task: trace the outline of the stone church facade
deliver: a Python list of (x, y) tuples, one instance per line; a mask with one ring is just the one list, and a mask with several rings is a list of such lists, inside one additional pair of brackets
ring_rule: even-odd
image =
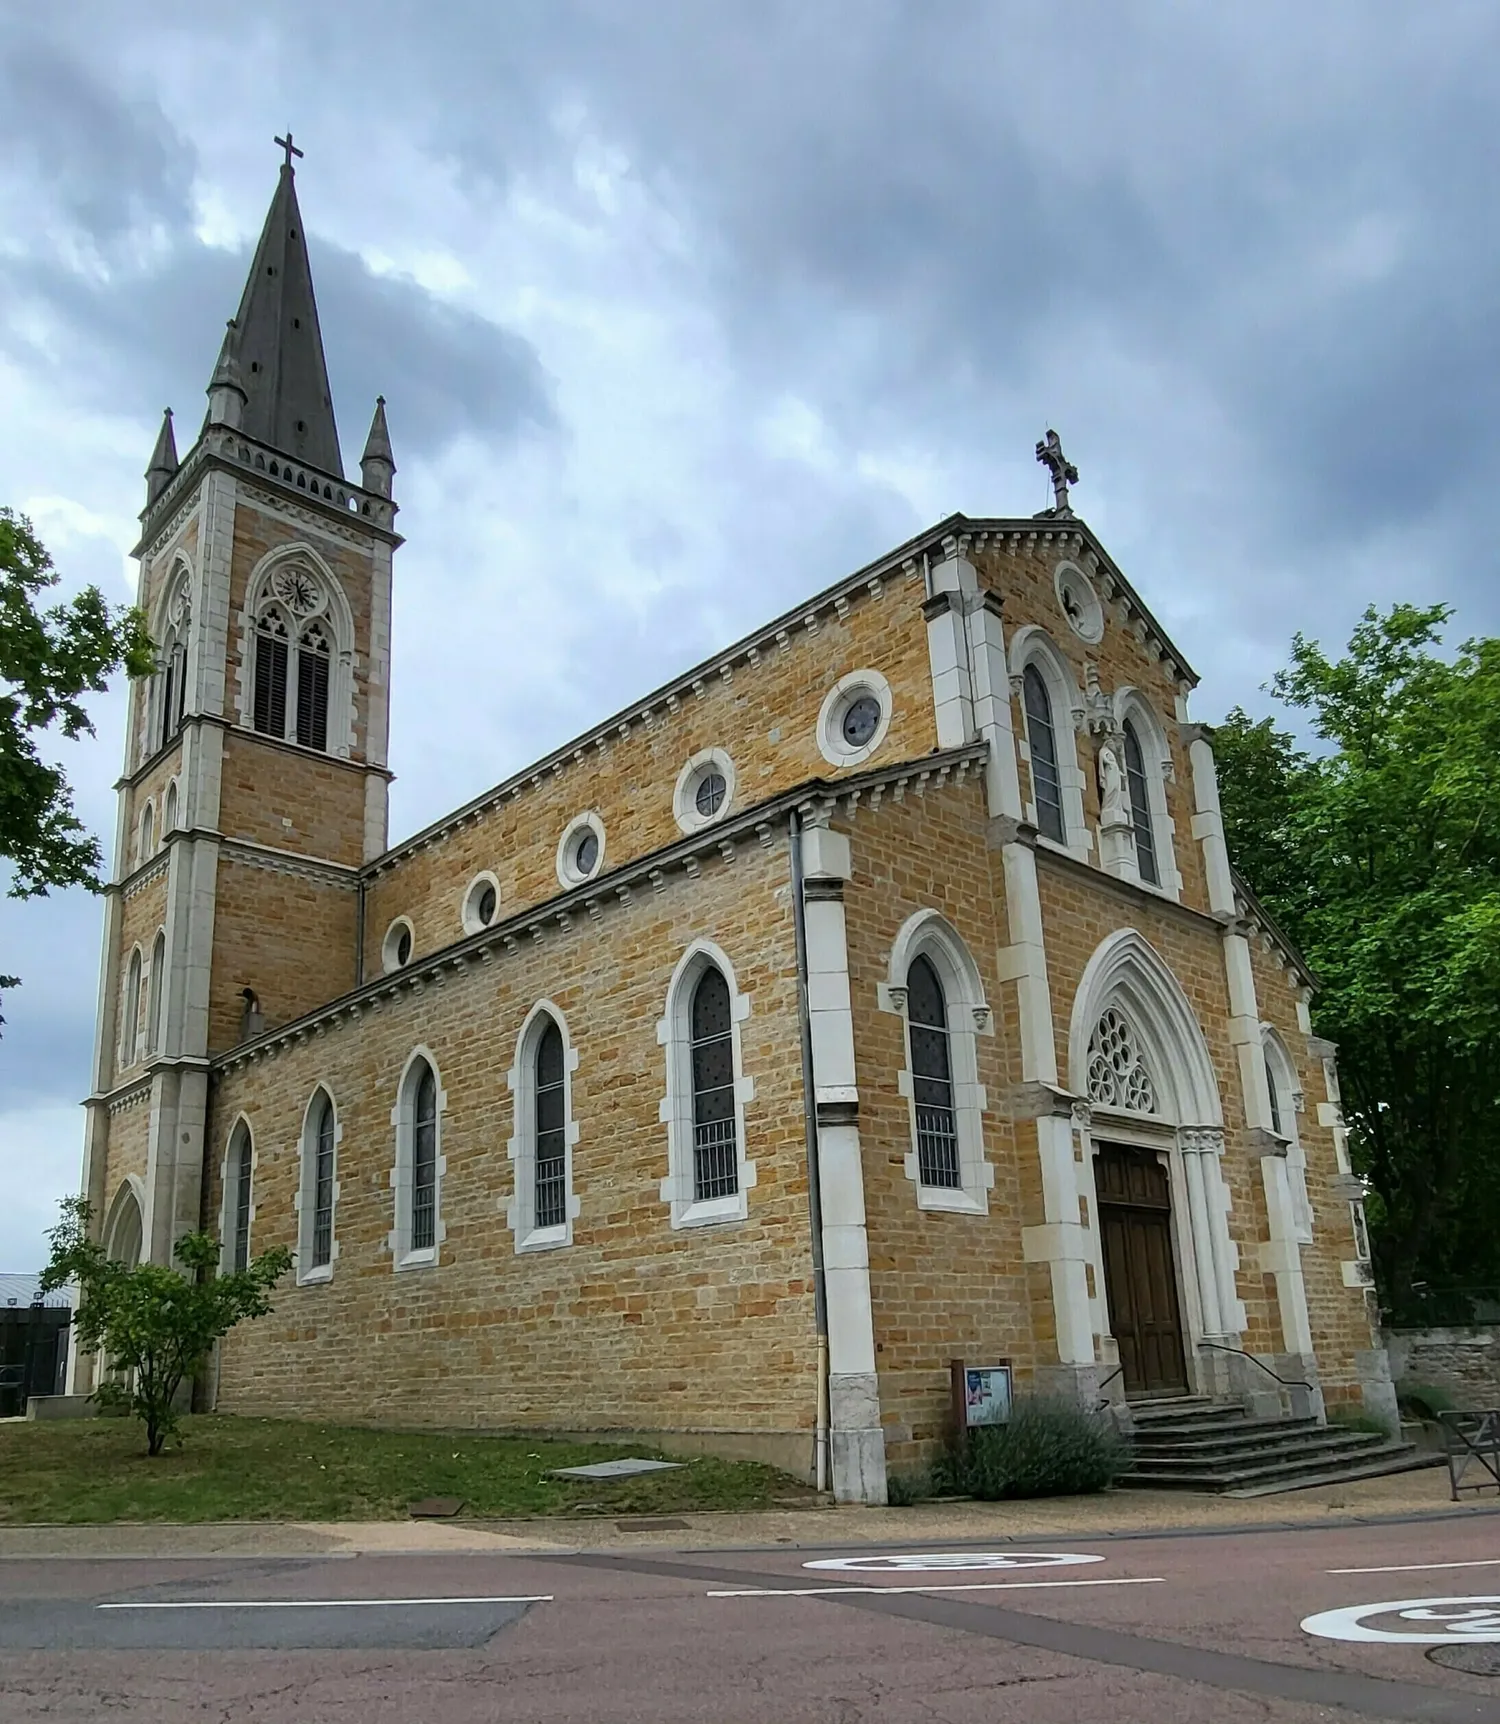
[(616, 1432), (773, 1460), (854, 1500), (884, 1500), (885, 1468), (931, 1449), (949, 1416), (949, 1361), (1010, 1362), (1018, 1381), (1094, 1403), (1198, 1391), (1268, 1411), (1395, 1410), (1372, 1320), (1359, 1182), (1348, 1164), (1333, 1048), (1311, 1036), (1307, 969), (1234, 873), (1220, 817), (1210, 736), (1187, 717), (1193, 673), (1067, 496), (1070, 471), (1050, 442), (1058, 506), (1038, 517), (944, 520), (413, 836), (391, 846), (386, 821), (395, 462), (379, 404), (355, 484), (344, 480), (289, 153), (194, 446), (179, 461), (169, 417), (152, 460), (138, 558), (160, 671), (133, 692), (105, 946), (83, 1186), (111, 1251), (165, 1262), (183, 1230), (215, 1228), (230, 1264), (277, 1243), (297, 1253), (271, 1316), (229, 1337), (205, 1392), (224, 1411), (385, 1423)]

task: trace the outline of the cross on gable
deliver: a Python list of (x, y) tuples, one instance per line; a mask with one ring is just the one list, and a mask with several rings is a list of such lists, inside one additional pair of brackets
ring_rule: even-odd
[(1069, 500), (1069, 486), (1080, 482), (1077, 468), (1066, 459), (1058, 433), (1049, 427), (1044, 438), (1035, 445), (1036, 460), (1048, 468), (1054, 491), (1054, 515), (1068, 516), (1072, 513)]
[(293, 134), (290, 129), (285, 137), (276, 136), (273, 141), (285, 150), (285, 165), (288, 169), (292, 168), (293, 157), (302, 158), (305, 152), (294, 145)]

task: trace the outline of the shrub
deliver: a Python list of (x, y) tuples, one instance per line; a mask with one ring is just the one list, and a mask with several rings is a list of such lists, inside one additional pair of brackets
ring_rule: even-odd
[(1327, 1421), (1329, 1426), (1342, 1431), (1378, 1434), (1390, 1439), (1393, 1433), (1388, 1421), (1376, 1415), (1351, 1407), (1334, 1407), (1327, 1412)]
[(1039, 1396), (1016, 1400), (1009, 1423), (971, 1430), (962, 1464), (962, 1483), (969, 1494), (982, 1500), (1092, 1493), (1106, 1489), (1128, 1465), (1129, 1449), (1108, 1415), (1091, 1413), (1066, 1400)]
[(912, 1506), (931, 1497), (933, 1493), (933, 1483), (929, 1474), (923, 1469), (904, 1469), (887, 1473), (887, 1501), (889, 1506), (902, 1507)]
[(1455, 1399), (1445, 1390), (1438, 1387), (1411, 1386), (1402, 1388), (1397, 1395), (1400, 1409), (1426, 1421), (1436, 1421), (1438, 1413), (1455, 1409)]

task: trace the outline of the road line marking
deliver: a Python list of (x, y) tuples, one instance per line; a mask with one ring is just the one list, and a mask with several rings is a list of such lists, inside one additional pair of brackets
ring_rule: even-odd
[(1120, 1586), (1161, 1583), (1165, 1577), (1124, 1577), (1120, 1578), (1060, 1581), (965, 1583), (893, 1586), (865, 1585), (826, 1586), (802, 1588), (778, 1588), (707, 1591), (706, 1596), (711, 1598), (794, 1597), (837, 1595), (902, 1594), (1004, 1590), (1029, 1590), (1063, 1588)]
[(1343, 1568), (1324, 1571), (1331, 1575), (1374, 1574), (1469, 1568), (1483, 1566), (1500, 1566), (1500, 1558), (1451, 1562), (1439, 1562), (1357, 1568)]
[(507, 1595), (475, 1597), (336, 1599), (303, 1600), (295, 1599), (262, 1601), (248, 1600), (142, 1601), (98, 1604), (96, 1609), (108, 1611), (143, 1610), (350, 1608), (518, 1604), (553, 1601), (555, 1595)]

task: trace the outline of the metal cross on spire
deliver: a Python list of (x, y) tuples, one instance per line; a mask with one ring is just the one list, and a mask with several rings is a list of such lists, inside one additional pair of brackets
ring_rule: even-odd
[(294, 145), (293, 134), (290, 129), (285, 137), (276, 136), (273, 141), (285, 151), (285, 165), (289, 170), (292, 166), (293, 157), (302, 158), (305, 152)]
[(1068, 516), (1072, 513), (1069, 498), (1069, 485), (1079, 483), (1078, 469), (1066, 459), (1058, 433), (1049, 427), (1044, 438), (1035, 445), (1036, 460), (1048, 468), (1053, 486), (1055, 502), (1052, 513), (1061, 516)]

